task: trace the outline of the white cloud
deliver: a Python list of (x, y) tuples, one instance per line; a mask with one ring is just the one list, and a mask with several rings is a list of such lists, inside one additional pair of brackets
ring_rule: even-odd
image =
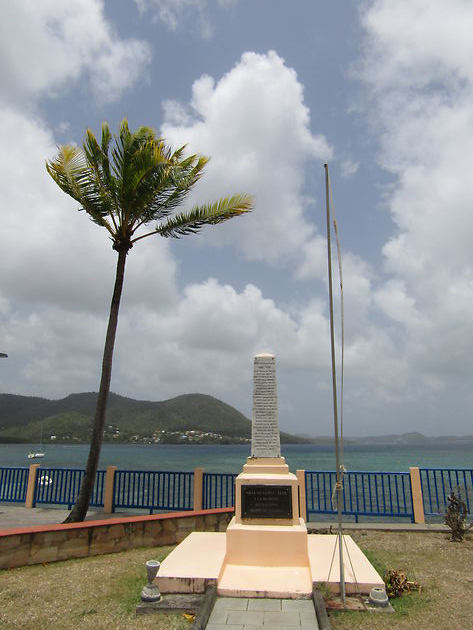
[(377, 0), (368, 6), (362, 17), (367, 39), (366, 53), (362, 70), (363, 78), (371, 90), (373, 127), (381, 140), (380, 162), (397, 178), (388, 195), (388, 205), (398, 230), (384, 246), (385, 268), (392, 278), (376, 292), (375, 300), (387, 316), (403, 327), (404, 339), (399, 349), (408, 359), (410, 378), (440, 391), (449, 383), (467, 381), (473, 376), (472, 350), (473, 328), (473, 265), (471, 255), (473, 236), (473, 185), (471, 175), (473, 167), (473, 74), (471, 61), (473, 50), (473, 6), (469, 1), (457, 0), (449, 3), (414, 0), (395, 2)]
[[(204, 282), (187, 286), (180, 301), (166, 313), (158, 315), (149, 310), (139, 312), (132, 306), (121, 318), (121, 340), (117, 347), (116, 377), (122, 381), (127, 373), (130, 392), (146, 394), (156, 386), (156, 398), (163, 398), (189, 391), (203, 391), (219, 396), (247, 390), (251, 382), (252, 357), (260, 351), (275, 352), (281, 369), (300, 369), (304, 365), (313, 370), (328, 367), (327, 323), (323, 315), (323, 304), (311, 303), (297, 313), (290, 314), (262, 295), (261, 290), (249, 284), (240, 292), (211, 278)], [(141, 343), (135, 343), (130, 333), (136, 320), (142, 322)], [(251, 400), (251, 392), (247, 393), (247, 401)]]
[(102, 0), (76, 0), (72, 2), (57, 2), (53, 0), (43, 0), (32, 3), (25, 0), (16, 0), (2, 7), (2, 18), (0, 22), (0, 55), (3, 61), (0, 72), (2, 84), (2, 98), (16, 105), (25, 103), (25, 99), (34, 99), (40, 96), (59, 96), (62, 90), (67, 89), (67, 82), (76, 82), (84, 76), (89, 79), (93, 95), (102, 102), (109, 102), (117, 99), (121, 94), (141, 77), (151, 58), (149, 45), (145, 42), (131, 39), (121, 40), (105, 17)]
[[(471, 60), (473, 53), (473, 42), (471, 36), (473, 21), (473, 8), (469, 0), (452, 0), (446, 3), (441, 0), (395, 0), (376, 0), (367, 5), (368, 9), (362, 12), (362, 22), (368, 35), (367, 48), (367, 57), (376, 90), (380, 92), (385, 89), (418, 87), (423, 88), (435, 85), (436, 81), (444, 82), (451, 87), (457, 85), (460, 80), (465, 79), (469, 81), (473, 80), (473, 71)], [(400, 92), (399, 97), (405, 96)]]
[(61, 121), (61, 122), (57, 124), (56, 129), (57, 132), (61, 134), (65, 134), (65, 133), (69, 132), (71, 126), (69, 122), (67, 121)]
[(141, 13), (150, 10), (154, 15), (154, 19), (161, 21), (170, 31), (177, 31), (184, 25), (190, 24), (192, 28), (197, 28), (202, 38), (209, 41), (212, 38), (214, 30), (214, 21), (211, 16), (217, 6), (227, 10), (236, 4), (239, 0), (134, 0)]
[(252, 193), (255, 197), (255, 209), (252, 214), (232, 223), (231, 228), (221, 226), (219, 244), (235, 243), (248, 259), (280, 264), (290, 261), (304, 267), (300, 275), (307, 275), (308, 271), (304, 255), (314, 257), (314, 229), (304, 216), (306, 201), (303, 195), (304, 167), (309, 160), (324, 160), (331, 156), (331, 149), (323, 135), (312, 135), (309, 112), (303, 101), (303, 88), (294, 70), (286, 66), (283, 59), (273, 52), (267, 54), (245, 53), (235, 67), (217, 82), (209, 76), (203, 76), (193, 84), (191, 105), (186, 111), (180, 103), (167, 103), (165, 108), (166, 120), (162, 127), (163, 136), (175, 146), (188, 143), (189, 148), (212, 156), (206, 176), (199, 185), (195, 199), (202, 201), (239, 191)]
[(359, 168), (359, 161), (355, 161), (350, 158), (346, 158), (341, 161), (340, 165), (342, 177), (347, 178), (351, 177), (356, 174)]

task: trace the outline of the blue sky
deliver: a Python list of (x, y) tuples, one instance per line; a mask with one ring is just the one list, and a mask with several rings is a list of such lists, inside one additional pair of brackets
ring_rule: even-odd
[(281, 429), (321, 436), (332, 432), (326, 267), (323, 162), (329, 162), (342, 244), (346, 309), (345, 433), (350, 436), (418, 431), (428, 434), (472, 434), (473, 320), (472, 216), (473, 188), (473, 5), (462, 0), (372, 0), (361, 2), (210, 0), (72, 0), (17, 1), (4, 8), (0, 26), (1, 82), (0, 102), (2, 247), (0, 253), (0, 349), (10, 356), (0, 364), (0, 391), (57, 398), (72, 392), (96, 390), (116, 258), (105, 235), (49, 180), (43, 163), (54, 156), (58, 143), (83, 143), (86, 126), (98, 133), (104, 119), (115, 129), (125, 115), (132, 126), (151, 125), (174, 146), (184, 145), (213, 159), (189, 202), (206, 201), (241, 190), (256, 196), (253, 213), (175, 243), (158, 238), (142, 241), (130, 252), (117, 337), (112, 391), (136, 398), (158, 400), (193, 391), (212, 394), (251, 416), (253, 354), (272, 351), (277, 357)]

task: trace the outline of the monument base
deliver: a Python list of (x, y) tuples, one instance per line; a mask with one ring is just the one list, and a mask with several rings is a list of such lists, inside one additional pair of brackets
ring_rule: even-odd
[[(194, 532), (175, 548), (161, 564), (156, 582), (161, 593), (205, 593), (206, 586), (218, 583), (217, 590), (219, 595), (242, 597), (256, 597), (307, 598), (312, 590), (312, 585), (325, 584), (332, 593), (339, 594), (339, 555), (337, 549), (338, 539), (337, 535), (318, 535), (312, 534), (307, 537), (308, 545), (308, 567), (258, 567), (247, 565), (224, 565), (226, 550), (226, 533)], [(356, 544), (349, 535), (344, 535), (344, 564), (346, 594), (369, 594), (373, 587), (384, 588), (384, 582)]]
[(307, 530), (304, 519), (298, 518), (298, 524), (282, 525), (266, 524), (258, 525), (237, 523), (235, 516), (229, 523), (226, 534), (226, 556), (225, 560), (226, 564), (271, 567), (279, 567), (308, 566), (308, 555)]
[(308, 556), (307, 529), (303, 519), (299, 519), (297, 524), (282, 525), (266, 524), (257, 525), (237, 523), (235, 516), (229, 524), (226, 534), (226, 554), (217, 583), (218, 593), (225, 596), (242, 597), (275, 597), (310, 598), (312, 593), (312, 581)]

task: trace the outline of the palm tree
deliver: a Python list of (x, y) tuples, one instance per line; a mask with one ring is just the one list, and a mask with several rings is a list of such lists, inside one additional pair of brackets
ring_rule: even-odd
[[(192, 188), (201, 177), (208, 158), (198, 155), (184, 156), (185, 146), (173, 152), (151, 128), (141, 127), (135, 132), (130, 131), (127, 120), (121, 122), (118, 135), (113, 137), (106, 122), (102, 126), (101, 144), (88, 128), (83, 149), (73, 145), (60, 146), (56, 159), (45, 162), (47, 171), (62, 190), (75, 199), (94, 222), (107, 230), (118, 257), (115, 282), (104, 348), (101, 379), (86, 470), (77, 500), (65, 522), (83, 521), (87, 512), (94, 483), (101, 449), (107, 402), (110, 385), (114, 344), (127, 255), (135, 243), (152, 235), (176, 238), (199, 231), (206, 224), (217, 224), (252, 210), (252, 197), (240, 193), (207, 205), (194, 206), (189, 212), (175, 213)], [(156, 221), (153, 229), (147, 232), (146, 225)]]

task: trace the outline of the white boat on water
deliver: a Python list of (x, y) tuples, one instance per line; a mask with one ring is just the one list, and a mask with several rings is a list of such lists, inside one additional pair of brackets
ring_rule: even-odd
[(45, 457), (45, 454), (42, 449), (43, 434), (43, 430), (44, 420), (41, 426), (40, 440), (38, 448), (39, 450), (36, 452), (30, 451), (28, 455), (28, 459), (37, 459)]
[(37, 453), (30, 452), (27, 457), (29, 458), (27, 459), (36, 459), (45, 457), (45, 453), (41, 452), (37, 452)]

